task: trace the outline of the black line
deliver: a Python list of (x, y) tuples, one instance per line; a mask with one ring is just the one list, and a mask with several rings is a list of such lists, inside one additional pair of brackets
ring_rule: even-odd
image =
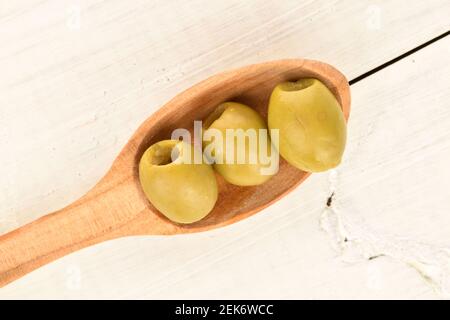
[(349, 81), (349, 84), (352, 85), (362, 80), (383, 69), (402, 59), (407, 57), (412, 54), (437, 41), (442, 39), (447, 36), (450, 35), (450, 30), (449, 30), (438, 36), (412, 49), (393, 59), (371, 70)]

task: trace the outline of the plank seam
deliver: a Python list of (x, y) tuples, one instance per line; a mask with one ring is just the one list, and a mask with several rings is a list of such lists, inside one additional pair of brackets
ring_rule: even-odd
[(450, 30), (447, 31), (432, 39), (406, 52), (380, 65), (364, 73), (349, 81), (349, 84), (352, 85), (378, 72), (403, 59), (428, 46), (444, 38), (450, 34)]

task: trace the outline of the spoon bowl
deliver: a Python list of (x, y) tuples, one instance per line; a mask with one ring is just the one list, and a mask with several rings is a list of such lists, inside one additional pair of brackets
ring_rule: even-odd
[[(273, 89), (278, 83), (308, 77), (318, 78), (331, 90), (341, 105), (345, 118), (348, 119), (350, 107), (350, 95), (349, 86), (345, 76), (330, 65), (318, 61), (299, 59), (268, 62), (249, 66), (213, 76), (195, 85), (175, 97), (145, 121), (134, 134), (114, 162), (111, 168), (101, 181), (84, 196), (65, 208), (50, 214), (11, 232), (0, 236), (0, 287), (22, 276), (43, 265), (72, 252), (103, 241), (131, 235), (171, 235), (204, 231), (228, 225), (253, 215), (283, 197), (307, 178), (309, 174), (290, 165), (280, 157), (279, 172), (261, 186), (241, 187), (228, 184), (217, 174), (219, 196), (213, 211), (201, 221), (187, 225), (177, 224), (168, 220), (147, 200), (140, 186), (138, 170), (140, 158), (147, 148), (160, 140), (169, 139), (173, 130), (183, 128), (192, 131), (193, 121), (205, 119), (223, 101), (234, 101), (243, 103), (252, 107), (266, 119), (269, 98)], [(174, 196), (182, 190), (174, 190)]]

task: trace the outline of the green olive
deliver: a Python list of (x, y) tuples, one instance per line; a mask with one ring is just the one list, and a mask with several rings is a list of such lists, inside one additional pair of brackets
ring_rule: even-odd
[(340, 105), (330, 90), (318, 79), (308, 78), (293, 82), (286, 82), (278, 84), (273, 91), (270, 98), (268, 113), (268, 125), (270, 129), (279, 129), (279, 151), (282, 157), (292, 165), (304, 171), (315, 172), (324, 171), (337, 166), (341, 161), (346, 142), (346, 122)]
[(218, 189), (214, 171), (211, 165), (204, 162), (197, 164), (193, 161), (196, 153), (202, 160), (202, 151), (185, 142), (176, 140), (165, 140), (156, 143), (146, 150), (141, 159), (139, 166), (139, 175), (141, 184), (145, 194), (152, 204), (163, 214), (169, 219), (178, 223), (192, 223), (200, 220), (206, 216), (213, 208), (216, 202), (218, 195)]
[[(246, 105), (234, 102), (225, 102), (218, 106), (216, 110), (205, 120), (203, 127), (203, 144), (206, 155), (209, 155), (206, 151), (210, 147), (215, 169), (226, 181), (232, 184), (242, 186), (249, 186), (262, 184), (270, 178), (274, 173), (269, 171), (265, 171), (270, 165), (267, 161), (271, 153), (271, 143), (266, 124), (261, 116), (254, 110)], [(210, 134), (215, 133), (219, 133), (222, 137), (223, 147), (212, 147), (212, 144), (217, 142), (217, 137)], [(267, 134), (261, 137), (259, 133), (260, 129), (264, 129)], [(232, 138), (227, 138), (227, 132), (232, 134)]]

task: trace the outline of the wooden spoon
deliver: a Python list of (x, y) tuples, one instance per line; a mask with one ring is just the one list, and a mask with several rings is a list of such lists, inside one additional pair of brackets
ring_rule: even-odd
[(248, 104), (266, 117), (267, 113), (268, 100), (273, 89), (279, 82), (307, 77), (315, 77), (325, 83), (332, 91), (342, 106), (345, 118), (348, 119), (350, 104), (349, 86), (345, 76), (329, 65), (317, 61), (297, 59), (276, 61), (252, 65), (213, 76), (178, 95), (144, 122), (132, 137), (117, 158), (109, 171), (94, 188), (74, 203), (63, 209), (48, 215), (0, 237), (0, 287), (20, 277), (45, 264), (72, 252), (103, 241), (131, 235), (170, 235), (203, 231), (224, 226), (248, 217), (268, 206), (287, 194), (307, 178), (309, 174), (294, 168), (281, 159), (279, 172), (265, 184), (253, 187), (239, 187), (228, 184), (218, 177), (219, 189), (219, 198), (213, 211), (204, 219), (199, 222), (189, 225), (174, 224), (159, 213), (145, 197), (141, 189), (138, 177), (138, 163), (142, 154), (149, 146), (158, 141), (169, 138), (173, 129), (180, 128), (191, 129), (194, 120), (202, 120), (221, 102), (232, 100)]

